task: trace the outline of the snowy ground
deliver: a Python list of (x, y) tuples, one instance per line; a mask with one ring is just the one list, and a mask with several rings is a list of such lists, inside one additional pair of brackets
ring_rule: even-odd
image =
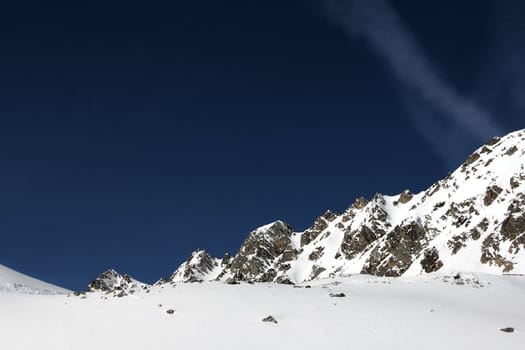
[[(70, 295), (32, 295), (9, 292), (0, 292), (0, 349), (12, 350), (21, 349), (59, 350), (64, 349), (243, 349), (322, 349), (335, 345), (339, 349), (496, 349), (522, 349), (525, 342), (525, 276), (464, 275), (460, 280), (435, 276), (418, 277), (382, 278), (358, 275), (345, 278), (316, 281), (309, 288), (270, 284), (252, 284), (229, 285), (217, 282), (194, 284), (165, 285), (131, 296), (121, 298), (89, 293), (86, 297)], [(265, 323), (260, 320), (269, 315), (274, 316), (278, 323)], [(504, 333), (499, 330), (504, 327), (515, 327), (514, 333)], [(330, 297), (329, 293), (342, 293), (347, 297)], [(166, 313), (170, 309), (175, 310), (173, 314)]]

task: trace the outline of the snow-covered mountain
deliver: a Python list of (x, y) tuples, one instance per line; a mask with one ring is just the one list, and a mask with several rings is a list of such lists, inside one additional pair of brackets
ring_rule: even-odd
[(122, 275), (113, 269), (109, 269), (102, 273), (89, 284), (86, 290), (88, 292), (103, 292), (107, 294), (112, 294), (115, 296), (121, 297), (133, 294), (140, 290), (147, 290), (150, 286), (137, 280), (126, 274)]
[(0, 292), (12, 292), (28, 294), (59, 294), (68, 293), (68, 290), (42, 281), (25, 275), (0, 264)]
[(318, 218), (311, 227), (302, 232), (294, 232), (288, 224), (278, 221), (261, 227), (250, 233), (235, 256), (218, 259), (203, 251), (195, 251), (177, 270), (171, 277), (171, 282), (194, 282), (211, 280), (295, 283), (322, 278), (361, 273), (383, 276), (418, 275), (432, 272), (451, 273), (465, 271), (495, 274), (525, 272), (525, 130), (519, 130), (501, 138), (495, 137), (477, 150), (455, 171), (420, 193), (414, 194), (407, 190), (392, 196), (377, 194), (369, 201), (361, 197), (341, 214), (327, 212)]

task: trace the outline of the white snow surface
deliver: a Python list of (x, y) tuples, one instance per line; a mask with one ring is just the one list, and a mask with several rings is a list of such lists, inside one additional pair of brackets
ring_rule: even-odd
[(59, 294), (68, 293), (68, 290), (42, 281), (25, 275), (0, 264), (0, 293), (14, 293), (37, 294)]
[[(501, 276), (477, 274), (464, 275), (457, 280), (450, 276), (431, 274), (422, 276), (389, 278), (358, 275), (309, 282), (311, 288), (265, 283), (230, 285), (219, 282), (165, 284), (121, 298), (98, 292), (81, 295), (33, 295), (6, 293), (0, 295), (0, 349), (18, 350), (37, 349), (45, 350), (68, 349), (78, 350), (109, 349), (117, 350), (142, 349), (248, 349), (252, 350), (265, 349), (391, 349), (415, 350), (472, 349), (522, 349), (525, 342), (525, 278), (521, 276)], [(262, 322), (270, 314), (277, 320), (278, 324)], [(514, 333), (501, 332), (503, 327), (514, 327)], [(344, 293), (346, 297), (330, 297), (330, 293)]]

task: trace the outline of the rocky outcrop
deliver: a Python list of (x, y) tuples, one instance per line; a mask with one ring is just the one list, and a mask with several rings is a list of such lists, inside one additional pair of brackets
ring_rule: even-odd
[(296, 258), (297, 252), (294, 248), (291, 240), (293, 233), (292, 227), (281, 221), (280, 220), (252, 231), (242, 245), (239, 251), (232, 260), (229, 269), (230, 272), (236, 280), (244, 280), (258, 282), (270, 282), (275, 280), (278, 276), (279, 272), (288, 270), (292, 266), (288, 263)]
[(421, 265), (423, 269), (426, 273), (429, 273), (437, 271), (442, 267), (443, 267), (443, 263), (439, 258), (439, 254), (438, 250), (434, 247), (431, 248), (424, 251), (424, 257), (421, 261)]
[(328, 210), (324, 215), (317, 218), (313, 225), (309, 229), (305, 230), (301, 236), (301, 240), (300, 241), (302, 246), (306, 245), (310, 243), (319, 236), (319, 234), (325, 230), (328, 226), (330, 222), (336, 218), (336, 214)]
[(202, 282), (210, 279), (210, 275), (218, 274), (220, 268), (223, 264), (227, 264), (228, 260), (220, 261), (204, 250), (197, 250), (190, 255), (187, 259), (172, 275), (169, 280), (174, 283), (181, 282), (189, 283)]
[(426, 245), (425, 236), (425, 232), (421, 226), (414, 222), (401, 226), (397, 226), (388, 234), (384, 243), (376, 246), (362, 270), (362, 273), (372, 274), (379, 276), (399, 276), (405, 272), (410, 266), (416, 257)]
[(413, 195), (408, 189), (404, 191), (399, 195), (399, 198), (398, 203), (402, 204), (406, 204), (407, 203), (413, 198)]
[(494, 200), (501, 194), (502, 190), (501, 188), (496, 185), (494, 185), (488, 188), (485, 194), (484, 201), (485, 206), (487, 206), (491, 205)]
[(140, 290), (147, 290), (149, 286), (134, 279), (126, 274), (122, 275), (113, 269), (109, 269), (102, 273), (89, 284), (85, 292), (102, 292), (106, 294), (112, 294), (115, 296), (122, 297), (131, 294), (133, 294)]

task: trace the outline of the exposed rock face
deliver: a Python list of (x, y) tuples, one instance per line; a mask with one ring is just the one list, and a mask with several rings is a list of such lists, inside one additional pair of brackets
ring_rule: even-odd
[(311, 227), (302, 232), (295, 232), (284, 222), (278, 221), (252, 231), (234, 257), (227, 256), (219, 260), (204, 252), (195, 252), (177, 271), (172, 280), (187, 282), (210, 280), (232, 281), (295, 283), (321, 278), (356, 273), (365, 273), (383, 276), (415, 275), (434, 272), (447, 273), (465, 270), (467, 261), (468, 271), (496, 273), (508, 272), (525, 273), (525, 131), (521, 130), (500, 138), (494, 138), (478, 149), (456, 170), (424, 191), (414, 194), (407, 190), (398, 195), (388, 196), (377, 194), (369, 201), (361, 197), (340, 215), (329, 211), (317, 218)]
[(429, 273), (434, 272), (438, 270), (443, 266), (443, 262), (439, 259), (439, 254), (438, 250), (434, 247), (430, 248), (432, 249), (427, 250), (426, 249), (424, 253), (424, 257), (421, 261), (421, 265), (426, 273)]
[(379, 229), (379, 230), (374, 231), (367, 226), (363, 225), (358, 232), (346, 231), (341, 247), (341, 251), (342, 251), (346, 259), (351, 259), (361, 253), (371, 244), (376, 241), (377, 238), (385, 234), (384, 230)]
[(484, 199), (484, 204), (487, 206), (491, 205), (493, 201), (497, 198), (502, 191), (502, 189), (496, 185), (494, 185), (486, 189), (487, 190)]
[(87, 286), (86, 292), (103, 292), (107, 294), (112, 294), (119, 297), (125, 296), (129, 294), (133, 294), (140, 290), (146, 290), (150, 287), (148, 285), (140, 282), (125, 274), (121, 275), (113, 269), (109, 269), (101, 274)]
[(398, 202), (402, 204), (406, 204), (407, 203), (413, 198), (413, 194), (408, 190), (406, 190), (400, 194)]
[(232, 261), (229, 270), (236, 280), (247, 280), (257, 282), (269, 282), (273, 281), (277, 278), (278, 272), (285, 271), (291, 266), (287, 263), (296, 259), (297, 251), (293, 248), (292, 239), (293, 231), (291, 227), (281, 221), (277, 221), (251, 232)]
[(331, 211), (327, 211), (323, 216), (317, 218), (312, 227), (303, 232), (301, 236), (301, 246), (311, 243), (314, 239), (318, 237), (318, 235), (326, 229), (331, 221), (332, 221), (336, 218), (336, 214), (332, 213)]
[(376, 246), (367, 262), (363, 268), (362, 273), (366, 273), (381, 276), (399, 276), (405, 272), (410, 266), (415, 258), (421, 251), (426, 244), (425, 239), (425, 231), (416, 223), (412, 221), (409, 225), (397, 226), (388, 234), (384, 243)]
[(216, 271), (216, 275), (220, 269), (218, 269), (223, 263), (227, 264), (228, 260), (220, 261), (212, 256), (207, 252), (203, 250), (197, 250), (191, 254), (185, 262), (174, 272), (170, 278), (170, 282), (184, 282), (188, 283), (201, 282), (208, 279), (208, 277)]

